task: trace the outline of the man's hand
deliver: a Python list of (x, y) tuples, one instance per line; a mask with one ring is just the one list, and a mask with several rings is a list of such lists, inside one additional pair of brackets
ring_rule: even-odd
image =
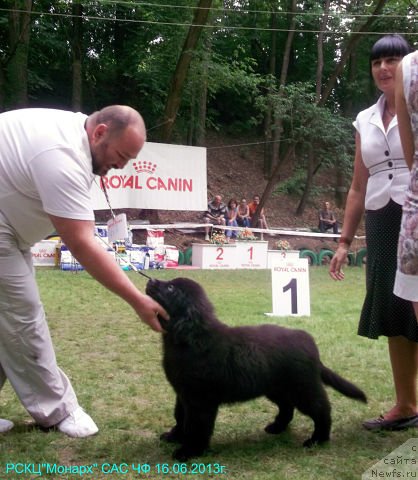
[(75, 258), (83, 265), (87, 272), (105, 287), (119, 296), (129, 304), (136, 312), (144, 322), (157, 332), (162, 332), (163, 330), (157, 319), (157, 315), (168, 320), (168, 315), (162, 306), (149, 297), (138, 290), (138, 289), (110, 255), (97, 242), (94, 237), (94, 223), (90, 221), (76, 220), (50, 216), (53, 223), (58, 233)]
[(143, 322), (145, 323), (155, 331), (158, 332), (162, 332), (164, 331), (158, 319), (158, 315), (168, 321), (169, 317), (167, 313), (163, 307), (152, 299), (152, 298), (146, 295), (143, 295), (138, 303), (138, 306), (133, 305), (135, 310)]

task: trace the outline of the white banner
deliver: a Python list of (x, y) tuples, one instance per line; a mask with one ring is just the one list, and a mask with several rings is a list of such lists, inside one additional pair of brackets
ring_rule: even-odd
[(56, 258), (58, 241), (42, 240), (31, 247), (32, 258), (34, 266), (56, 266)]
[[(111, 169), (103, 179), (113, 209), (126, 208), (176, 210), (195, 210), (206, 211), (207, 204), (206, 149), (202, 147), (195, 147), (147, 142), (136, 159), (132, 161), (123, 169)], [(100, 186), (100, 180), (98, 176), (92, 187), (91, 193), (95, 210), (109, 209), (105, 196)]]

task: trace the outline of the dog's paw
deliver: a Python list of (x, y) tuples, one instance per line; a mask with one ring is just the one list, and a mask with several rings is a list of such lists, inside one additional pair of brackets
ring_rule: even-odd
[(309, 438), (303, 442), (303, 447), (307, 448), (311, 448), (318, 444), (317, 443), (317, 442), (311, 438)]
[(173, 453), (172, 458), (180, 462), (185, 462), (194, 457), (198, 457), (202, 455), (203, 455), (204, 451), (199, 449), (187, 447), (185, 446), (181, 446), (180, 448), (176, 449)]
[(303, 443), (303, 447), (307, 448), (311, 448), (317, 445), (320, 445), (325, 443), (329, 441), (329, 438), (325, 439), (322, 439), (320, 440), (312, 437), (308, 439)]
[(166, 442), (171, 443), (180, 443), (182, 439), (178, 432), (175, 428), (174, 428), (169, 431), (165, 432), (160, 435), (160, 439)]
[(287, 427), (288, 426), (281, 425), (274, 422), (269, 424), (264, 428), (264, 429), (266, 433), (273, 434), (279, 434), (285, 431)]

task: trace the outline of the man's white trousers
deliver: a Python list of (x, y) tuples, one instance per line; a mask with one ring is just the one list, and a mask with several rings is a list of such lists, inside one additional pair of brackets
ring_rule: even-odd
[(0, 390), (8, 378), (23, 405), (38, 424), (47, 427), (57, 424), (76, 409), (78, 405), (76, 396), (69, 380), (57, 365), (54, 350), (35, 278), (30, 249), (24, 250), (19, 249), (17, 240), (13, 230), (0, 211)]

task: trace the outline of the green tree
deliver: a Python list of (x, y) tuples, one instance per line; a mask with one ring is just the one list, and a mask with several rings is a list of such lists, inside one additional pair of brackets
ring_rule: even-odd
[[(9, 102), (18, 107), (23, 107), (27, 105), (28, 101), (28, 72), (27, 68), (29, 44), (31, 30), (30, 27), (30, 15), (32, 4), (31, 0), (17, 0), (9, 2), (1, 2), (2, 7), (8, 3), (8, 21), (7, 25), (8, 31), (8, 37), (6, 41), (6, 35), (2, 35), (5, 44), (2, 49), (0, 83), (1, 92), (0, 96), (2, 109)], [(6, 27), (6, 23), (2, 21), (2, 30)]]
[(334, 138), (351, 139), (352, 129), (343, 117), (350, 118), (375, 100), (376, 92), (369, 75), (368, 56), (371, 45), (382, 32), (405, 32), (413, 44), (417, 37), (415, 22), (416, 5), (409, 0), (324, 0), (194, 0), (178, 0), (174, 3), (151, 0), (147, 2), (101, 2), (29, 0), (0, 1), (0, 109), (37, 105), (79, 109), (89, 112), (111, 103), (127, 103), (139, 109), (147, 121), (150, 139), (204, 145), (206, 128), (243, 135), (254, 134), (265, 138), (265, 171), (268, 181), (261, 205), (276, 189), (281, 167), (288, 162), (305, 166), (305, 182), (299, 210), (305, 205), (315, 173), (323, 167), (333, 171), (337, 188), (345, 188), (340, 166), (349, 149), (344, 143), (335, 144), (327, 134), (333, 132)]
[(161, 138), (163, 142), (169, 142), (171, 138), (174, 124), (181, 100), (181, 95), (184, 84), (191, 61), (202, 31), (203, 26), (206, 24), (209, 14), (209, 10), (212, 4), (212, 0), (199, 0), (192, 23), (190, 27), (186, 38), (174, 73), (170, 83), (170, 88), (167, 97), (161, 130)]

